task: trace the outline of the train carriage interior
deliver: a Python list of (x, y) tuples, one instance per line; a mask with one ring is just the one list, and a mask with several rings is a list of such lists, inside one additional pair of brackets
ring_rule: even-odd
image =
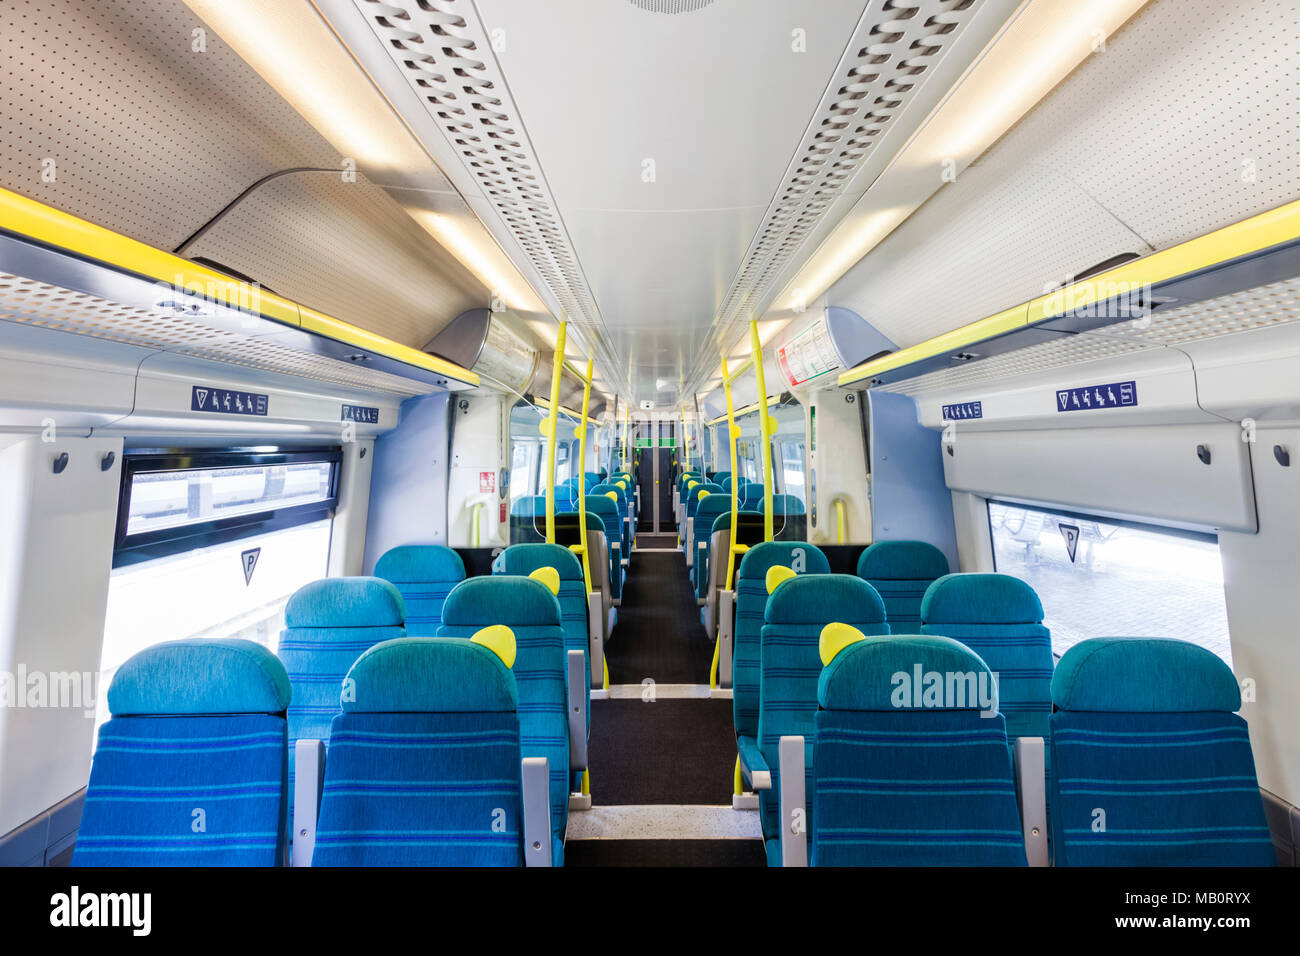
[(1294, 867), (1300, 859), (1300, 656), (1295, 599), (1300, 537), (1300, 4), (1264, 0), (5, 0), (0, 13), (0, 866), (49, 868), (674, 867), (1042, 867), (1035, 887), (1109, 868)]

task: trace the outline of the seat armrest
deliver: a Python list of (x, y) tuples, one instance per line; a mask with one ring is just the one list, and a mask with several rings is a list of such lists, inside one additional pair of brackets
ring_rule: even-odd
[(694, 526), (695, 518), (689, 515), (686, 519), (686, 535), (684, 539), (684, 547), (686, 555), (686, 561), (688, 569), (692, 568), (694, 564)]
[(587, 708), (589, 689), (587, 685), (586, 668), (586, 658), (583, 651), (571, 648), (567, 653), (568, 723), (570, 770), (585, 770), (587, 766)]
[(312, 860), (316, 838), (320, 799), (326, 754), (323, 741), (311, 739), (298, 739), (294, 748), (295, 772), (291, 867), (310, 867)]
[(753, 791), (768, 790), (772, 789), (771, 772), (758, 746), (754, 744), (749, 746), (739, 746), (739, 754), (742, 771), (749, 781)]
[(1016, 775), (1017, 792), (1019, 797), (1022, 825), (1027, 861), (1030, 866), (1048, 866), (1048, 858), (1046, 807), (1045, 742), (1043, 737), (1020, 737), (1015, 740), (1013, 751)]
[(734, 625), (735, 621), (734, 610), (735, 592), (730, 590), (720, 590), (718, 606), (718, 632), (719, 652), (718, 687), (723, 688), (732, 688), (734, 642)]
[(528, 757), (521, 761), (521, 790), (523, 809), (524, 866), (535, 867), (552, 867), (552, 841), (550, 827), (549, 764), (545, 757)]
[(603, 596), (600, 592), (589, 592), (588, 597), (588, 630), (591, 665), (591, 688), (603, 687), (604, 655), (604, 637), (608, 625)]
[(805, 770), (804, 762), (805, 752), (804, 736), (782, 736), (779, 741), (780, 807), (780, 847), (783, 867), (807, 867), (808, 863)]

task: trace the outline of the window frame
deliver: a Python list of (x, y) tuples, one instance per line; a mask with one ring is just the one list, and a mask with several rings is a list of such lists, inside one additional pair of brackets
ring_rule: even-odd
[[(336, 445), (316, 448), (259, 450), (235, 449), (172, 449), (129, 452), (124, 455), (120, 482), (112, 564), (114, 569), (265, 533), (332, 518), (338, 502), (343, 448)], [(331, 465), (329, 497), (316, 502), (269, 508), (257, 512), (207, 520), (178, 526), (128, 534), (132, 485), (135, 475), (165, 472), (179, 472), (226, 468), (274, 466), (297, 463), (327, 463)]]

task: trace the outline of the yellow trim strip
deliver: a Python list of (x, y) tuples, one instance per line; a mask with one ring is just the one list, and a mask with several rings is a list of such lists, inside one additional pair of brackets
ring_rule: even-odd
[(900, 367), (967, 347), (996, 336), (1049, 319), (1127, 291), (1154, 285), (1300, 238), (1300, 199), (1212, 232), (1121, 265), (1113, 269), (892, 354), (841, 373), (836, 382), (842, 387)]
[(405, 364), (477, 386), (480, 378), (472, 371), (352, 325), (262, 289), (250, 296), (249, 284), (0, 187), (0, 228), (66, 251), (182, 289), (201, 291), (205, 296), (277, 322), (367, 350)]

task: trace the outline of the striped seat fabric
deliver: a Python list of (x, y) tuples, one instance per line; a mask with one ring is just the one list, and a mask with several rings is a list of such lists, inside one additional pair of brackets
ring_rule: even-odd
[[(527, 576), (541, 568), (550, 567), (557, 571), (561, 583), (557, 597), (560, 607), (565, 650), (580, 650), (584, 655), (588, 697), (590, 700), (591, 668), (587, 615), (588, 609), (584, 576), (579, 558), (567, 548), (553, 544), (523, 544), (509, 546), (493, 563), (493, 574)], [(589, 734), (590, 730), (590, 704), (587, 713)]]
[(78, 866), (275, 866), (286, 862), (287, 726), (284, 712), (292, 694), (285, 669), (269, 650), (251, 641), (200, 639), (161, 643), (137, 653), (119, 668), (107, 693), (112, 718), (100, 730), (72, 863)]
[(715, 521), (722, 514), (730, 514), (731, 506), (731, 499), (729, 495), (718, 492), (697, 499), (693, 529), (693, 541), (691, 545), (694, 551), (694, 559), (690, 570), (697, 600), (702, 603), (707, 598), (710, 575), (709, 548)]
[(520, 750), (515, 681), (510, 671), (492, 650), (469, 641), (444, 638), (405, 638), (381, 643), (360, 656), (348, 675), (356, 700), (344, 700), (342, 713), (334, 718), (312, 866), (517, 866), (523, 864)]
[(393, 583), (402, 595), (405, 609), (405, 630), (409, 637), (435, 636), (441, 620), (442, 606), (448, 594), (466, 575), (463, 559), (453, 549), (440, 545), (405, 545), (390, 549), (378, 559), (374, 571), (375, 576)]
[(299, 739), (328, 741), (332, 720), (339, 711), (344, 677), (361, 654), (379, 642), (406, 636), (404, 628), (405, 608), (401, 595), (394, 584), (376, 577), (323, 578), (303, 586), (289, 598), (285, 611), (286, 627), (282, 633), (278, 651), (293, 689), (293, 699), (288, 709), (290, 760), (290, 801), (292, 805), (294, 773), (294, 746)]
[[(819, 680), (815, 732), (810, 864), (816, 866), (1025, 866), (1026, 860), (1012, 764), (1002, 717), (980, 709), (993, 698), (992, 676), (983, 662), (960, 643), (947, 638), (909, 635), (864, 639), (848, 645), (829, 661)], [(941, 693), (923, 697), (898, 677), (910, 678), (919, 673), (941, 675)], [(969, 675), (969, 683), (947, 682), (948, 675)]]
[(482, 628), (499, 624), (513, 630), (518, 654), (512, 669), (517, 685), (521, 751), (523, 757), (545, 757), (549, 763), (554, 865), (562, 865), (570, 785), (565, 650), (559, 601), (544, 584), (525, 577), (497, 575), (470, 578), (454, 589), (445, 604), (440, 636), (470, 638)]
[(818, 647), (821, 633), (827, 624), (837, 622), (851, 625), (866, 635), (889, 635), (883, 603), (871, 586), (855, 576), (839, 574), (799, 574), (777, 585), (767, 601), (761, 635), (758, 734), (758, 747), (764, 765), (772, 772), (772, 789), (759, 792), (762, 829), (769, 848), (769, 866), (780, 860), (776, 844), (779, 828), (779, 741), (781, 736), (798, 735), (805, 738), (805, 771), (811, 795), (815, 718), (818, 706), (818, 681), (823, 670)]
[(733, 636), (733, 717), (739, 751), (752, 755), (757, 753), (761, 634), (768, 597), (765, 577), (772, 566), (791, 567), (796, 573), (830, 574), (829, 564), (821, 549), (806, 543), (764, 542), (751, 547), (739, 562), (736, 578), (736, 618)]
[(884, 600), (891, 628), (896, 631), (914, 631), (921, 624), (921, 603), (926, 590), (937, 579), (949, 574), (949, 564), (943, 552), (929, 543), (918, 541), (878, 541), (864, 550), (858, 559), (857, 574), (874, 586)]
[(1042, 625), (1043, 609), (1035, 590), (1020, 579), (1004, 574), (972, 573), (944, 575), (933, 583), (926, 592), (921, 604), (922, 634), (949, 636), (963, 643), (981, 657), (998, 679), (1000, 708), (1006, 720), (1007, 734), (1013, 740), (1021, 736), (1050, 737), (1052, 654), (1049, 629)]
[(1271, 866), (1277, 862), (1263, 808), (1246, 722), (1234, 712), (1241, 707), (1240, 691), (1233, 673), (1215, 653), (1178, 639), (1100, 638), (1078, 642), (1062, 656), (1052, 682), (1052, 754), (1053, 838), (1056, 866)]
[(594, 515), (600, 518), (604, 531), (607, 558), (609, 563), (609, 577), (612, 600), (621, 601), (624, 574), (621, 565), (622, 543), (621, 525), (616, 502), (603, 495), (588, 494), (583, 505), (589, 517)]

